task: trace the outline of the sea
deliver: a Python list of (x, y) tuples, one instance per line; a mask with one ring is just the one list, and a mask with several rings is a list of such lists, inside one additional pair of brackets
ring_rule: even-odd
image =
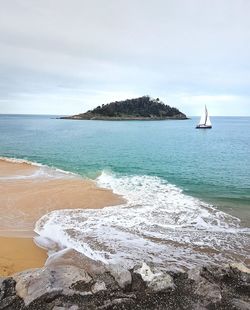
[(52, 241), (60, 245), (60, 249), (72, 248), (94, 259), (109, 263), (121, 263), (129, 267), (140, 261), (152, 262), (160, 266), (175, 264), (184, 268), (190, 268), (195, 265), (207, 263), (219, 264), (236, 260), (249, 264), (250, 258), (250, 117), (211, 117), (213, 129), (194, 129), (199, 119), (194, 116), (187, 120), (143, 121), (113, 121), (63, 120), (51, 115), (0, 115), (0, 156), (29, 161), (79, 175), (84, 178), (93, 179), (99, 187), (107, 188), (124, 197), (127, 201), (123, 205), (105, 208), (101, 210), (60, 210), (51, 212), (38, 221), (34, 229), (41, 238)]

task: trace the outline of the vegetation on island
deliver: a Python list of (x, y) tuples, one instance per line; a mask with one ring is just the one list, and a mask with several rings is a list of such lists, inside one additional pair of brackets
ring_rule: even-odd
[(154, 99), (148, 96), (142, 96), (142, 97), (120, 101), (112, 102), (108, 104), (104, 104), (95, 108), (84, 113), (72, 116), (62, 117), (64, 119), (74, 119), (97, 120), (138, 120), (177, 119), (187, 119), (186, 115), (179, 111), (177, 108), (171, 107), (165, 104), (157, 98), (158, 99)]

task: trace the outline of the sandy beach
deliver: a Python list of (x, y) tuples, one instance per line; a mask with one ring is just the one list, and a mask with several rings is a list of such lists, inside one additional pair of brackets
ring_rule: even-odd
[[(40, 267), (43, 265), (46, 259), (46, 252), (35, 245), (32, 238), (34, 235), (33, 229), (36, 221), (43, 215), (53, 210), (64, 209), (91, 208), (101, 208), (122, 203), (123, 199), (119, 196), (114, 194), (109, 190), (98, 188), (94, 182), (70, 175), (57, 174), (53, 177), (44, 173), (44, 167), (39, 167), (31, 165), (27, 163), (17, 163), (0, 159), (0, 276), (7, 275), (29, 268)], [(47, 167), (46, 170), (51, 170)]]
[(8, 276), (14, 273), (24, 270), (34, 268), (42, 267), (47, 259), (46, 251), (36, 246), (32, 238), (5, 237), (0, 237), (0, 276)]

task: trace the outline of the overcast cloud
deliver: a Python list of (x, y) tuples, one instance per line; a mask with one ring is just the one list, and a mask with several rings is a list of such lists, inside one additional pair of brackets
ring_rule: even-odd
[(250, 0), (95, 0), (4, 0), (0, 4), (0, 113), (71, 114), (83, 112), (100, 104), (147, 94), (162, 99), (165, 103), (179, 108), (188, 115), (198, 115), (206, 103), (212, 115), (250, 115)]

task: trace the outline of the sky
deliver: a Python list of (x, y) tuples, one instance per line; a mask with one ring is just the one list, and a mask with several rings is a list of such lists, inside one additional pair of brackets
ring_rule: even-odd
[(65, 115), (77, 114), (112, 101), (148, 95), (160, 98), (164, 103), (178, 108), (189, 116), (200, 114), (206, 104), (211, 115), (229, 115), (250, 116), (250, 0), (69, 0), (1, 0), (0, 19), (0, 113), (29, 114), (50, 114)]

